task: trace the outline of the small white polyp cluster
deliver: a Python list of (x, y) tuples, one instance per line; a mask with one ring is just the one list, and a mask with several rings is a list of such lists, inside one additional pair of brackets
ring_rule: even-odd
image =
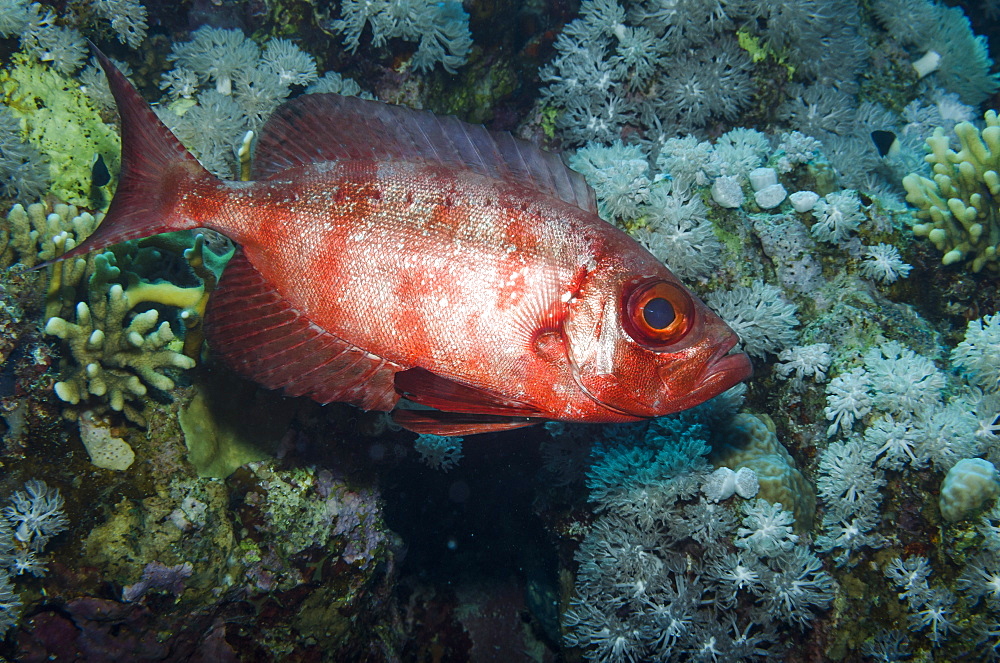
[(756, 473), (748, 467), (743, 467), (736, 471), (726, 467), (720, 467), (708, 476), (701, 489), (703, 493), (710, 501), (717, 502), (727, 499), (735, 493), (747, 500), (757, 495), (759, 489), (759, 483)]

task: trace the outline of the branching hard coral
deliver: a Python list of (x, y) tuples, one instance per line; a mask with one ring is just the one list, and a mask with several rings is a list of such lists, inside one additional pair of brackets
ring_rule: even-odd
[(56, 394), (64, 401), (75, 404), (94, 396), (107, 399), (112, 410), (122, 411), (134, 422), (144, 424), (142, 413), (125, 401), (139, 400), (147, 394), (147, 385), (162, 390), (173, 389), (174, 381), (161, 371), (171, 368), (192, 368), (195, 360), (169, 348), (175, 337), (167, 320), (156, 327), (158, 312), (152, 309), (136, 315), (126, 324), (126, 317), (133, 306), (123, 288), (117, 284), (112, 286), (105, 299), (103, 295), (91, 300), (90, 306), (83, 302), (77, 303), (75, 323), (59, 317), (50, 318), (44, 330), (66, 341), (74, 361), (55, 388)]
[(987, 266), (992, 272), (1000, 269), (997, 263), (997, 249), (1000, 244), (1000, 206), (997, 202), (1000, 190), (1000, 122), (994, 110), (985, 113), (985, 127), (981, 132), (970, 122), (961, 122), (954, 127), (960, 146), (958, 153), (951, 148), (949, 140), (939, 127), (926, 142), (928, 154), (925, 159), (932, 166), (933, 180), (914, 173), (902, 179), (908, 201), (917, 208), (916, 216), (922, 221), (912, 227), (915, 235), (928, 238), (944, 255), (941, 263), (948, 265), (971, 259), (972, 271), (978, 272)]
[[(103, 218), (103, 214), (93, 215), (88, 212), (80, 212), (74, 205), (56, 204), (51, 207), (41, 203), (33, 203), (26, 208), (19, 204), (14, 205), (6, 217), (6, 223), (0, 226), (0, 243), (5, 245), (0, 250), (0, 267), (8, 267), (16, 261), (27, 267), (33, 267), (40, 262), (55, 259), (76, 246), (90, 235)], [(80, 270), (84, 259), (66, 264), (60, 264), (54, 267), (67, 273)], [(64, 279), (75, 285), (74, 279)]]
[[(190, 368), (195, 362), (169, 347), (175, 337), (166, 320), (155, 330), (158, 311), (154, 308), (127, 319), (133, 308), (148, 302), (181, 309), (181, 318), (187, 329), (185, 349), (194, 357), (200, 350), (200, 323), (204, 315), (208, 295), (214, 288), (226, 257), (204, 252), (204, 237), (198, 236), (192, 244), (183, 245), (185, 259), (204, 285), (181, 288), (168, 282), (149, 283), (130, 271), (123, 278), (129, 282), (128, 289), (110, 283), (123, 275), (111, 251), (52, 264), (46, 301), (46, 332), (66, 340), (75, 365), (68, 368), (68, 378), (56, 384), (56, 393), (65, 402), (76, 403), (87, 400), (90, 395), (108, 399), (113, 409), (124, 410), (131, 420), (142, 422), (141, 414), (123, 401), (146, 395), (147, 385), (170, 390), (174, 382), (158, 371), (168, 367)], [(15, 259), (28, 266), (59, 257), (89, 235), (101, 220), (87, 213), (78, 213), (74, 206), (57, 204), (50, 210), (38, 202), (26, 208), (16, 204), (7, 217), (7, 228), (0, 232), (0, 266), (9, 266)], [(76, 323), (68, 321), (74, 311)], [(158, 241), (164, 246), (167, 235)]]

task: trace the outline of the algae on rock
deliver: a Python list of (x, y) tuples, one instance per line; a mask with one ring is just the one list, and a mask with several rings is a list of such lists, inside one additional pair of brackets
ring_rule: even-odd
[(196, 469), (199, 477), (226, 478), (237, 468), (249, 462), (265, 460), (272, 457), (287, 430), (294, 411), (295, 401), (275, 398), (264, 407), (252, 407), (258, 389), (254, 384), (233, 384), (234, 377), (198, 383), (193, 398), (179, 410), (178, 419), (188, 450), (188, 459)]

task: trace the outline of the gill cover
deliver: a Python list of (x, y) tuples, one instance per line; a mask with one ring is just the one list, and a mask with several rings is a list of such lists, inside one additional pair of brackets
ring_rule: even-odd
[(722, 392), (750, 375), (749, 361), (745, 355), (726, 356), (738, 339), (723, 321), (661, 267), (658, 273), (629, 279), (620, 273), (601, 274), (600, 270), (591, 273), (576, 300), (571, 303), (566, 325), (570, 356), (577, 384), (589, 397), (611, 411), (632, 419), (665, 415), (691, 407)]

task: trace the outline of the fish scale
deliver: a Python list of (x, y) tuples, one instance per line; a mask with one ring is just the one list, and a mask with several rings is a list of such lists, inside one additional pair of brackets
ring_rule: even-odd
[[(156, 117), (132, 85), (96, 48), (121, 114), (123, 153), (119, 186), (102, 226), (66, 258), (113, 243), (161, 232), (207, 227), (228, 236), (239, 246), (209, 304), (205, 325), (211, 349), (235, 370), (269, 387), (324, 402), (343, 401), (367, 409), (392, 410), (396, 421), (415, 431), (452, 435), (505, 430), (545, 421), (624, 422), (671, 413), (699, 404), (751, 375), (747, 355), (728, 353), (738, 340), (732, 331), (638, 243), (597, 216), (593, 192), (555, 156), (504, 134), (423, 112), (332, 94), (304, 95), (281, 106), (263, 127), (252, 168), (253, 182), (225, 182), (208, 173)], [(401, 397), (428, 407), (418, 410), (396, 407)]]

